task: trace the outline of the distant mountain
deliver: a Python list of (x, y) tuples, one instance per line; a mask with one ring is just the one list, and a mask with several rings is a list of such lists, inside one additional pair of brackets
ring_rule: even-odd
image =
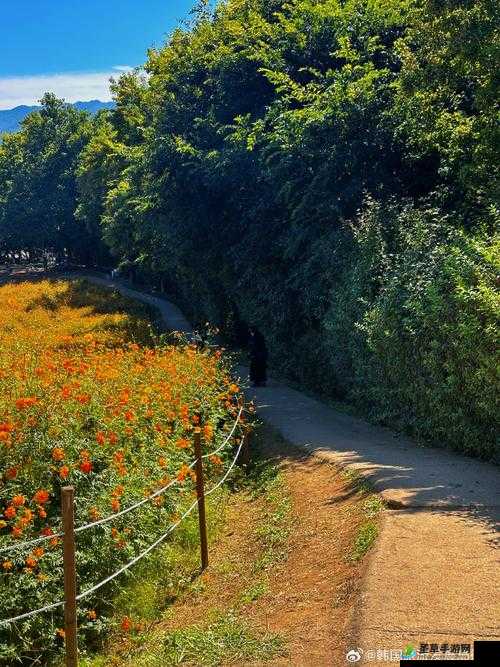
[[(31, 106), (21, 105), (9, 110), (0, 110), (0, 133), (5, 132), (13, 132), (19, 129), (21, 121), (30, 113), (39, 109), (39, 106)], [(84, 102), (78, 101), (71, 105), (78, 109), (87, 111), (93, 114), (102, 109), (110, 109), (114, 107), (114, 102), (102, 102), (98, 100), (93, 100)]]

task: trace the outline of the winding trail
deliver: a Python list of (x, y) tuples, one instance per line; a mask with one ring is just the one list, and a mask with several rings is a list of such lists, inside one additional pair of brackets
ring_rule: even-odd
[[(369, 481), (386, 502), (379, 539), (370, 557), (363, 588), (352, 622), (351, 647), (361, 647), (364, 657), (356, 664), (381, 665), (375, 651), (397, 651), (411, 643), (418, 649), (421, 644), (471, 644), (474, 639), (500, 639), (500, 570), (498, 556), (498, 531), (500, 516), (500, 468), (441, 449), (420, 446), (412, 440), (338, 411), (289, 387), (271, 381), (267, 387), (248, 390), (248, 397), (255, 398), (259, 413), (293, 444), (342, 466), (355, 470)], [(85, 274), (89, 280), (156, 307), (169, 329), (192, 333), (191, 325), (175, 305), (159, 297), (133, 289), (120, 282)], [(246, 376), (246, 369), (239, 368), (240, 375)], [(332, 510), (335, 511), (335, 498), (331, 498)]]

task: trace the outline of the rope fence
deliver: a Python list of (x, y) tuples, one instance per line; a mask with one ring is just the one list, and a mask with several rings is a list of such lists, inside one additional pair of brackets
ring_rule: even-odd
[[(83, 525), (75, 528), (75, 534), (109, 522), (134, 510), (163, 494), (170, 488), (179, 484), (178, 480), (174, 479), (165, 486), (159, 489), (147, 497), (120, 511), (109, 515), (103, 518)], [(0, 549), (0, 554), (7, 553), (16, 550), (29, 547), (64, 536), (64, 532), (59, 532), (11, 545)], [(229, 434), (221, 445), (213, 451), (202, 456), (203, 460), (219, 453), (227, 444), (233, 435), (242, 413), (243, 407), (241, 406), (236, 419)], [(196, 459), (187, 467), (191, 470), (196, 464)]]
[(138, 508), (164, 493), (180, 481), (176, 479), (147, 497), (116, 513), (78, 527), (73, 528), (74, 510), (73, 487), (63, 487), (62, 492), (62, 508), (64, 531), (20, 543), (1, 549), (0, 553), (27, 547), (60, 537), (64, 537), (64, 577), (65, 599), (8, 619), (0, 620), (0, 627), (64, 606), (65, 614), (66, 667), (73, 667), (77, 666), (76, 613), (76, 603), (84, 598), (89, 596), (122, 574), (150, 553), (164, 541), (198, 505), (202, 570), (208, 565), (207, 535), (205, 513), (205, 499), (224, 484), (237, 462), (243, 449), (248, 449), (247, 435), (243, 435), (235, 454), (225, 474), (215, 485), (205, 492), (203, 484), (203, 460), (212, 457), (224, 449), (231, 439), (241, 418), (244, 406), (240, 406), (238, 413), (230, 431), (221, 445), (213, 451), (203, 455), (201, 453), (201, 437), (198, 429), (194, 436), (195, 458), (188, 467), (196, 467), (196, 486), (197, 498), (181, 516), (157, 539), (143, 551), (113, 573), (88, 589), (76, 594), (76, 569), (74, 560), (75, 548), (75, 534), (111, 521)]

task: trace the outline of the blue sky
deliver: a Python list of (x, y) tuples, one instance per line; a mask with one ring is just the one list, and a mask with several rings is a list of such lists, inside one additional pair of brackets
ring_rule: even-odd
[(143, 64), (148, 47), (161, 45), (168, 34), (182, 19), (186, 18), (195, 0), (3, 0), (0, 12), (0, 109), (11, 108), (20, 104), (34, 104), (47, 89), (70, 101), (94, 99), (110, 100), (107, 79), (127, 68)]

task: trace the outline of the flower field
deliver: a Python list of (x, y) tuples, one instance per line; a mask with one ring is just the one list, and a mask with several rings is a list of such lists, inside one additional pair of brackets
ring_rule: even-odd
[[(180, 484), (131, 513), (77, 535), (77, 568), (80, 591), (91, 587), (139, 553), (160, 535), (193, 496), (193, 474), (188, 465), (193, 459), (192, 434), (200, 426), (206, 452), (217, 447), (230, 430), (242, 399), (239, 388), (232, 381), (220, 351), (201, 351), (185, 343), (170, 345), (156, 339), (150, 326), (150, 313), (147, 308), (81, 281), (39, 281), (0, 286), (0, 619), (8, 618), (62, 599), (62, 554), (60, 538), (54, 538), (32, 548), (6, 550), (19, 542), (60, 532), (60, 487), (71, 483), (76, 489), (76, 526), (110, 515), (154, 492), (176, 477)], [(14, 664), (15, 660), (27, 661), (59, 650), (63, 642), (61, 608), (0, 628), (0, 664)], [(107, 610), (117, 581), (83, 600), (79, 607), (80, 641), (90, 640), (105, 629)], [(206, 462), (207, 477), (217, 480), (232, 452), (229, 446)]]

